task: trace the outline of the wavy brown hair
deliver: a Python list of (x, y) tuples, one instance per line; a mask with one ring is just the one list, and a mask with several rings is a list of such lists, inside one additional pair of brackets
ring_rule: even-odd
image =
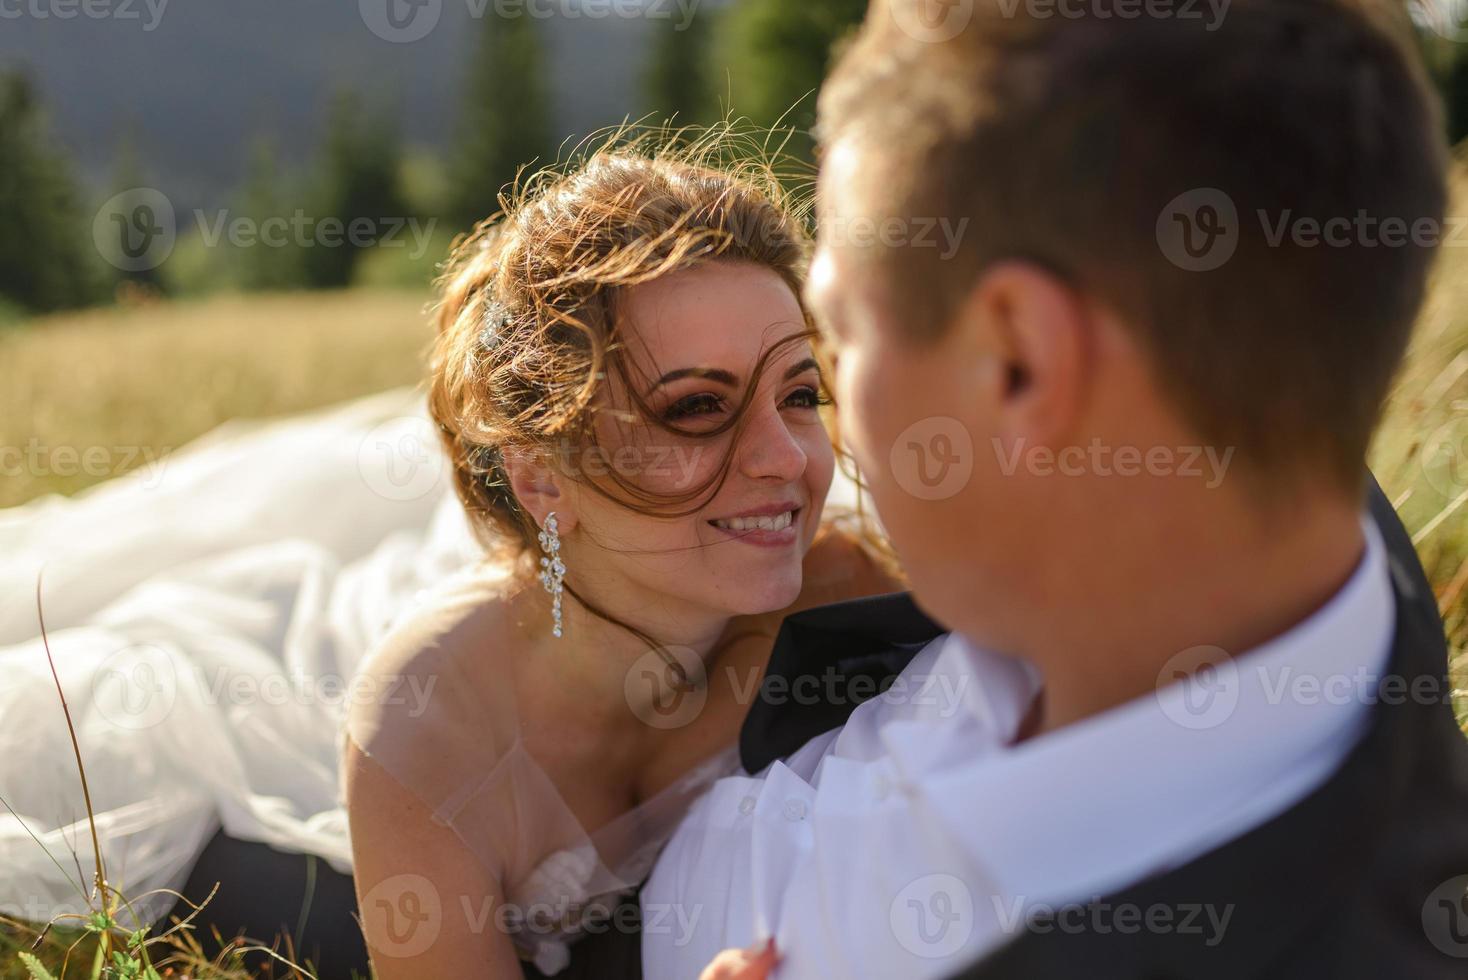
[[(708, 261), (744, 261), (773, 270), (789, 285), (805, 316), (801, 328), (765, 350), (745, 390), (753, 392), (767, 363), (788, 345), (809, 340), (823, 363), (828, 361), (800, 295), (811, 249), (802, 205), (791, 199), (768, 157), (737, 159), (727, 132), (684, 142), (662, 135), (632, 139), (619, 134), (568, 166), (542, 171), (500, 197), (502, 211), (456, 242), (438, 283), (437, 338), (432, 351), (429, 406), (451, 461), (456, 492), (480, 541), (498, 558), (527, 566), (539, 529), (510, 489), (503, 462), (506, 449), (564, 456), (596, 444), (597, 395), (608, 377), (622, 378), (634, 408), (622, 421), (646, 423), (681, 436), (714, 440), (741, 427), (749, 397), (717, 428), (693, 433), (655, 416), (642, 401), (622, 338), (626, 289)], [(729, 456), (703, 484), (675, 494), (656, 493), (614, 471), (606, 484), (583, 476), (578, 480), (637, 512), (672, 517), (692, 513), (721, 486), (729, 471)], [(827, 427), (836, 443), (833, 419), (826, 413)], [(576, 595), (591, 611), (617, 622)]]

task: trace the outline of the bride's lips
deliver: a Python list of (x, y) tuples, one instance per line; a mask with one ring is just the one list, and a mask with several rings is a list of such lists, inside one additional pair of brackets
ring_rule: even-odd
[[(735, 515), (708, 521), (709, 526), (732, 539), (760, 547), (773, 548), (789, 547), (799, 540), (799, 519), (803, 508), (793, 503), (781, 503), (748, 510)], [(769, 524), (773, 518), (774, 528), (752, 526), (755, 519), (767, 519), (760, 523)], [(717, 522), (734, 523), (734, 527), (722, 526)], [(782, 519), (782, 515), (789, 517)]]

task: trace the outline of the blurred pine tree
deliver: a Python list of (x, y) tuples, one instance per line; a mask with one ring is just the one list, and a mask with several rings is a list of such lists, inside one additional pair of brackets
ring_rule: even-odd
[[(344, 92), (335, 97), (330, 111), (326, 138), (310, 192), (311, 244), (301, 253), (304, 284), (310, 288), (342, 288), (350, 285), (362, 250), (393, 230), (393, 223), (407, 219), (406, 208), (400, 188), (401, 149), (396, 133), (384, 121), (385, 113), (369, 120), (357, 95)], [(368, 232), (353, 229), (356, 222), (362, 230), (370, 226)]]
[(472, 58), (464, 89), (464, 102), (459, 124), (458, 143), (450, 168), (450, 198), (448, 218), (456, 232), (467, 230), (479, 221), (499, 211), (498, 195), (505, 186), (515, 180), (520, 167), (553, 163), (555, 147), (550, 134), (548, 97), (545, 88), (539, 32), (533, 18), (523, 11), (517, 17), (486, 15), (479, 49)]
[(755, 125), (792, 127), (795, 133), (786, 150), (803, 159), (810, 161), (814, 147), (809, 133), (815, 122), (816, 95), (830, 66), (833, 46), (859, 25), (867, 10), (868, 0), (743, 0), (723, 17), (721, 60), (727, 65), (731, 114), (749, 118)]
[(0, 298), (33, 313), (90, 305), (106, 297), (109, 278), (103, 271), (101, 259), (91, 241), (91, 226), (63, 155), (52, 143), (32, 85), (22, 73), (0, 73), (0, 229)]
[[(134, 123), (130, 121), (123, 130), (115, 152), (113, 176), (111, 182), (113, 193), (118, 194), (150, 185), (137, 151)], [(159, 267), (152, 266), (142, 269), (120, 271), (118, 275), (121, 282), (130, 283), (147, 294), (158, 294), (164, 291), (164, 277)]]
[(653, 125), (669, 120), (675, 125), (705, 125), (712, 122), (717, 109), (717, 101), (712, 82), (722, 83), (723, 71), (719, 70), (717, 79), (712, 78), (711, 63), (716, 20), (721, 12), (707, 4), (695, 11), (686, 24), (672, 18), (654, 20), (654, 37), (643, 83), (647, 111), (653, 115)]
[[(306, 285), (304, 262), (305, 250), (288, 234), (284, 243), (279, 237), (255, 242), (250, 247), (231, 248), (228, 252), (230, 274), (240, 288), (253, 291), (270, 291), (298, 289)], [(300, 195), (291, 191), (289, 181), (281, 171), (274, 144), (269, 138), (261, 137), (253, 143), (248, 172), (235, 211), (259, 228), (272, 219), (290, 219), (293, 209), (289, 203)]]

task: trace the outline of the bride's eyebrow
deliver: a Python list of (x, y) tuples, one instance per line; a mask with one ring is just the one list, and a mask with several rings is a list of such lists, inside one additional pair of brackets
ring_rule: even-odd
[[(735, 374), (723, 369), (690, 367), (677, 369), (666, 373), (649, 388), (646, 394), (650, 394), (662, 386), (687, 377), (700, 377), (732, 388), (739, 387), (740, 380)], [(785, 374), (783, 380), (788, 381), (805, 372), (813, 369), (819, 372), (819, 366), (817, 360), (808, 357), (792, 366)]]

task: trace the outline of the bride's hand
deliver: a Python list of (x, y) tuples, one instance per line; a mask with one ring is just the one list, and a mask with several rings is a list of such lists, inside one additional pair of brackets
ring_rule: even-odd
[(700, 980), (766, 980), (770, 975), (778, 959), (774, 938), (745, 949), (732, 949), (721, 952), (700, 975)]

